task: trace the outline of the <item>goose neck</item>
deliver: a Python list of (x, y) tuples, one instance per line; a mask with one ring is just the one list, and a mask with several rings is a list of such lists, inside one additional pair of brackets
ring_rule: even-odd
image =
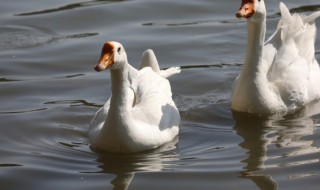
[(130, 86), (134, 77), (137, 75), (137, 71), (131, 66), (129, 64), (125, 64), (122, 69), (111, 69), (111, 82), (112, 82), (111, 86), (112, 94), (110, 104), (110, 113), (114, 113), (118, 115), (126, 114), (126, 111), (130, 110), (133, 104), (132, 99), (134, 97), (133, 93), (130, 89)]
[(248, 30), (247, 45), (245, 62), (244, 67), (244, 71), (255, 74), (260, 73), (262, 64), (262, 56), (264, 44), (266, 28), (266, 19), (265, 17), (260, 21), (254, 21), (248, 20), (247, 28)]
[(123, 93), (122, 92), (125, 87), (130, 85), (136, 73), (135, 69), (128, 64), (125, 64), (122, 68), (116, 69), (111, 69), (111, 78), (112, 86), (111, 84), (112, 91), (112, 95), (119, 95), (119, 93)]

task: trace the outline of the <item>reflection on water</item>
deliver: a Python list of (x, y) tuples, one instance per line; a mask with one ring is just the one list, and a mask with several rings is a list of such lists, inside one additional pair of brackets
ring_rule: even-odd
[(97, 162), (101, 163), (100, 167), (99, 165), (100, 170), (95, 172), (81, 172), (84, 173), (101, 173), (114, 174), (117, 176), (110, 182), (114, 186), (114, 190), (124, 190), (128, 189), (132, 180), (134, 180), (134, 174), (137, 172), (158, 172), (170, 169), (173, 165), (172, 166), (172, 162), (179, 160), (179, 155), (176, 150), (178, 141), (178, 138), (176, 138), (171, 142), (166, 144), (154, 150), (146, 151), (141, 153), (125, 154), (108, 153), (92, 149), (98, 154)]
[(272, 140), (268, 138), (269, 130), (268, 121), (259, 120), (259, 119), (255, 120), (251, 119), (247, 121), (237, 122), (235, 129), (237, 134), (243, 138), (243, 142), (238, 145), (247, 151), (247, 155), (248, 157), (244, 160), (241, 161), (246, 164), (246, 165), (241, 173), (241, 177), (249, 179), (253, 181), (260, 189), (265, 190), (273, 190), (277, 189), (277, 183), (273, 180), (271, 176), (267, 175), (260, 175), (255, 173), (263, 171), (265, 168), (265, 161), (268, 159), (267, 154), (267, 149), (268, 145), (270, 145)]
[(134, 176), (134, 173), (125, 173), (121, 174), (117, 174), (117, 177), (113, 180), (111, 182), (114, 186), (114, 190), (126, 190), (128, 189), (131, 182)]
[[(318, 158), (314, 158), (299, 160), (300, 156), (308, 157), (309, 154), (315, 154), (320, 152), (320, 148), (317, 147), (313, 139), (308, 140), (308, 137), (312, 136), (315, 134), (317, 123), (311, 116), (316, 113), (320, 113), (320, 102), (317, 102), (306, 107), (299, 112), (284, 119), (277, 120), (261, 119), (248, 116), (246, 117), (234, 115), (237, 120), (235, 128), (236, 133), (244, 139), (239, 145), (241, 148), (246, 150), (247, 158), (241, 161), (246, 164), (241, 173), (241, 178), (251, 179), (261, 190), (274, 190), (279, 188), (278, 182), (271, 174), (267, 174), (270, 168), (277, 168), (284, 169), (293, 166), (305, 165), (312, 163), (319, 163), (320, 159)], [(303, 177), (313, 176), (316, 174), (301, 174), (298, 176)], [(297, 175), (292, 174), (288, 174), (288, 179), (296, 178)], [(273, 154), (278, 151), (274, 149), (281, 149), (280, 154)], [(269, 164), (276, 161), (273, 160), (281, 160), (273, 164)], [(271, 151), (273, 155), (269, 155)]]

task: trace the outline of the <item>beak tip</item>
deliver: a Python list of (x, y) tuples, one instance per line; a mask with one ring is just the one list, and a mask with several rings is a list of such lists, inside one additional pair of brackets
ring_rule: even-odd
[(104, 70), (100, 65), (101, 64), (97, 64), (94, 66), (94, 70), (97, 72), (100, 72)]
[(239, 11), (235, 13), (235, 16), (238, 18), (242, 18), (242, 15)]

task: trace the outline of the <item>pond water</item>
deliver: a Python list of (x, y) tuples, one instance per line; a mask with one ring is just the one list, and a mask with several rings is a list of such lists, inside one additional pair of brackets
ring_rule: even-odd
[[(234, 117), (230, 109), (230, 99), (231, 87), (242, 66), (246, 44), (246, 22), (235, 18), (234, 14), (242, 2), (231, 0), (222, 1), (212, 0), (71, 0), (42, 1), (32, 0), (1, 0), (0, 13), (0, 131), (0, 189), (12, 190), (29, 189), (63, 190), (153, 189), (181, 189), (192, 190), (221, 189), (269, 190), (273, 189), (288, 190), (296, 189), (313, 190), (319, 188), (320, 170), (320, 103), (314, 103), (296, 114), (280, 119), (258, 119), (241, 116)], [(162, 68), (181, 65), (182, 73), (170, 78), (175, 101), (182, 117), (180, 135), (175, 141), (159, 149), (138, 154), (122, 155), (93, 151), (88, 143), (88, 124), (93, 115), (104, 103), (110, 95), (110, 72), (97, 73), (92, 69), (99, 57), (102, 44), (111, 40), (121, 42), (125, 47), (131, 64), (137, 68), (143, 51), (148, 48), (154, 49)], [(292, 12), (302, 12), (308, 14), (312, 11), (320, 10), (319, 0), (283, 0)], [(267, 35), (272, 34), (279, 18), (279, 0), (267, 0)], [(320, 31), (316, 43), (317, 59), (320, 60)], [(316, 24), (320, 27), (320, 18)]]

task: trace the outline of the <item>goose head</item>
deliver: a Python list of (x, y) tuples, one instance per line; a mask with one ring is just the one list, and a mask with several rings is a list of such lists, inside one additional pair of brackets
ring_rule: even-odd
[(239, 18), (246, 18), (252, 21), (259, 21), (263, 19), (265, 17), (266, 13), (265, 5), (264, 0), (242, 0), (241, 6), (237, 12), (236, 13), (236, 17)]
[(121, 69), (126, 63), (127, 65), (127, 56), (125, 51), (123, 47), (120, 43), (116, 42), (106, 42), (103, 47), (101, 51), (101, 54), (99, 62), (94, 67), (95, 70), (99, 72), (110, 68), (111, 69)]

